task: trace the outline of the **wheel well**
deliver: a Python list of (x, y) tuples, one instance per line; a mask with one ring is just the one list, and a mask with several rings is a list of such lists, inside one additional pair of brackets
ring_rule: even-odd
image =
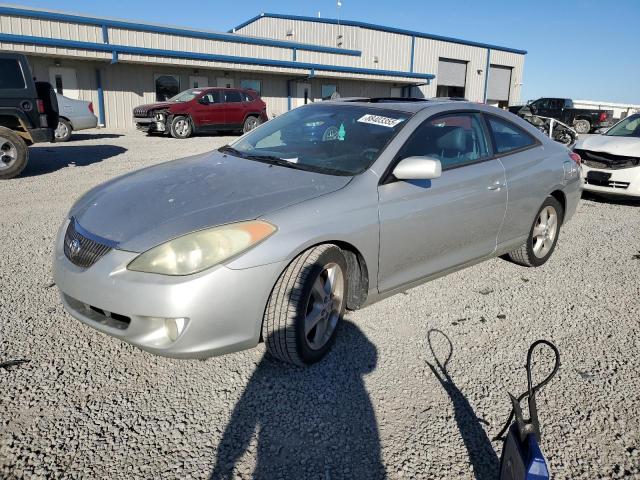
[(243, 123), (248, 119), (246, 118), (253, 117), (260, 118), (260, 114), (255, 112), (249, 112), (251, 113), (247, 113), (244, 118)]
[(561, 205), (563, 210), (563, 218), (566, 211), (566, 198), (564, 193), (560, 190), (554, 190), (556, 191), (551, 192), (550, 196), (551, 196), (557, 200)]
[(333, 243), (342, 249), (347, 263), (348, 293), (346, 307), (350, 310), (356, 310), (362, 307), (367, 298), (369, 287), (369, 275), (367, 266), (363, 256), (356, 247), (346, 242), (339, 241), (329, 242)]

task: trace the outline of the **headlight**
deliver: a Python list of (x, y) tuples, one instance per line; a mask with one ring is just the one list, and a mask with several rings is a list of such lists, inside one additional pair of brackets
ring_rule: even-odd
[(156, 117), (156, 121), (164, 121), (164, 117), (165, 117), (163, 113), (158, 113), (154, 116)]
[(141, 254), (128, 264), (127, 269), (135, 271), (168, 275), (188, 275), (202, 271), (240, 254), (268, 237), (276, 231), (276, 227), (266, 221), (250, 221), (236, 223), (194, 232), (174, 239), (151, 249)]

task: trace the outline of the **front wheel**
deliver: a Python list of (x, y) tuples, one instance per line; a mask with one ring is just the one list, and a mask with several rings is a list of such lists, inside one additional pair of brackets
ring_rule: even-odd
[(68, 121), (60, 117), (58, 125), (55, 131), (54, 138), (55, 136), (55, 142), (66, 142), (71, 138), (72, 134), (73, 128), (69, 121)]
[(347, 297), (347, 264), (341, 249), (334, 245), (326, 244), (314, 247), (304, 252), (294, 259), (281, 275), (274, 287), (268, 302), (263, 321), (263, 336), (269, 353), (282, 361), (302, 366), (319, 361), (330, 349), (335, 337), (337, 327), (345, 311), (345, 301)]
[(560, 229), (563, 219), (564, 212), (560, 203), (554, 197), (548, 197), (543, 203), (537, 214), (526, 241), (520, 248), (509, 253), (508, 256), (512, 261), (521, 265), (531, 267), (537, 267), (543, 265), (549, 259), (555, 248), (559, 235)]
[(18, 176), (24, 169), (28, 162), (28, 149), (26, 143), (21, 137), (11, 130), (0, 127), (0, 179), (9, 179)]
[(175, 116), (171, 124), (170, 131), (171, 136), (180, 139), (184, 139), (190, 137), (192, 133), (192, 125), (190, 119), (186, 117), (182, 116)]
[(246, 119), (243, 126), (243, 133), (246, 133), (254, 129), (258, 126), (259, 126), (261, 122), (259, 118), (254, 116), (250, 116), (246, 118)]

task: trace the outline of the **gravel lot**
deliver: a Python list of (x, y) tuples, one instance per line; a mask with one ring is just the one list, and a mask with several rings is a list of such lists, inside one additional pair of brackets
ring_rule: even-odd
[[(555, 479), (640, 478), (640, 296), (640, 210), (637, 205), (584, 199), (574, 219), (564, 227), (553, 259), (540, 269), (527, 269), (496, 259), (438, 280), (347, 316), (332, 354), (321, 363), (305, 370), (287, 366), (265, 357), (264, 347), (206, 361), (181, 361), (155, 357), (83, 326), (64, 312), (52, 283), (51, 260), (55, 232), (74, 200), (87, 189), (114, 176), (152, 164), (205, 151), (229, 141), (229, 137), (198, 137), (184, 141), (102, 130), (76, 136), (71, 143), (32, 147), (30, 165), (22, 177), (0, 183), (0, 360), (29, 359), (29, 363), (0, 369), (0, 478), (208, 478), (280, 478), (303, 479), (372, 478), (496, 478), (501, 443), (490, 441), (509, 413), (508, 391), (518, 395), (525, 387), (524, 359), (530, 343), (541, 336), (557, 343), (562, 355), (562, 369), (538, 398), (545, 450)], [(454, 349), (446, 373), (436, 367), (427, 336), (430, 329), (438, 329), (449, 338)], [(434, 352), (442, 363), (447, 355), (444, 335), (431, 335)]]

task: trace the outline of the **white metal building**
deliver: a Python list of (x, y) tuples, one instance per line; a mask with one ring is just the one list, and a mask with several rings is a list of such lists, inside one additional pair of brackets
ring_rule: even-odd
[(162, 100), (190, 87), (231, 86), (256, 89), (267, 103), (269, 116), (277, 115), (306, 102), (328, 98), (337, 93), (341, 96), (422, 96), (458, 96), (502, 106), (520, 101), (525, 51), (358, 22), (274, 14), (262, 14), (225, 33), (87, 16), (0, 4), (0, 50), (24, 52), (28, 55), (35, 78), (52, 82), (55, 89), (66, 96), (94, 101), (101, 124), (116, 128), (133, 127), (132, 111), (135, 106)]

